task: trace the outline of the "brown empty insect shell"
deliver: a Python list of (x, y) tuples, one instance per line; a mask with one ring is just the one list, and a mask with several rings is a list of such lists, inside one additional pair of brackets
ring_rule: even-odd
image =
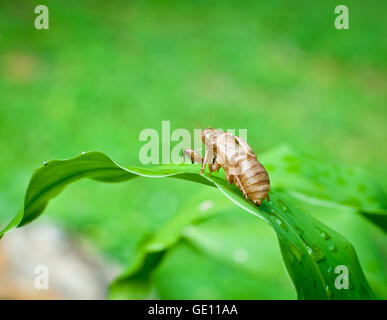
[(227, 132), (211, 128), (208, 128), (201, 131), (201, 138), (206, 149), (204, 159), (196, 152), (192, 150), (184, 150), (183, 154), (189, 156), (192, 162), (202, 163), (201, 175), (204, 171), (207, 164), (211, 173), (219, 170), (222, 166), (225, 172), (227, 181), (236, 185), (242, 192), (247, 200), (251, 200), (257, 205), (261, 205), (264, 199), (269, 198), (270, 182), (268, 174), (264, 167), (258, 160), (254, 152), (244, 139)]

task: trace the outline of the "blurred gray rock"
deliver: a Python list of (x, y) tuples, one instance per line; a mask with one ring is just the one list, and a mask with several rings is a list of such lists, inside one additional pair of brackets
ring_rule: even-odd
[[(120, 270), (119, 266), (103, 257), (91, 244), (81, 237), (68, 234), (57, 226), (51, 223), (42, 223), (38, 221), (29, 225), (6, 234), (0, 242), (0, 299), (105, 299), (108, 285)], [(48, 289), (36, 289), (35, 282), (40, 273), (36, 266), (47, 266), (48, 276)]]

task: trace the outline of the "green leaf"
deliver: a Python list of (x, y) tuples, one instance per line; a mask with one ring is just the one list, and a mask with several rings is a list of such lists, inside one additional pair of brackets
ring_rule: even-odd
[(14, 227), (23, 225), (33, 220), (41, 214), (50, 200), (58, 195), (69, 184), (83, 178), (87, 178), (103, 182), (120, 182), (129, 180), (139, 176), (152, 177), (165, 177), (172, 176), (177, 178), (195, 181), (209, 185), (212, 185), (209, 181), (197, 174), (197, 168), (191, 167), (187, 167), (185, 171), (180, 170), (170, 169), (166, 166), (162, 167), (142, 168), (131, 167), (125, 168), (121, 167), (103, 153), (99, 152), (89, 152), (72, 159), (66, 160), (55, 160), (49, 161), (44, 165), (36, 170), (32, 176), (28, 186), (24, 201), (24, 209), (12, 221), (5, 229), (0, 232), (0, 237), (7, 231)]
[[(273, 228), (277, 235), (285, 265), (297, 291), (298, 297), (302, 299), (365, 299), (372, 298), (373, 294), (365, 278), (360, 266), (355, 252), (350, 243), (335, 232), (292, 204), (292, 199), (283, 192), (271, 190), (271, 202), (265, 201), (259, 208), (251, 202), (246, 202), (238, 188), (227, 183), (222, 172), (218, 172), (211, 177), (206, 174), (199, 175), (199, 165), (173, 165), (151, 166), (145, 168), (133, 167), (123, 168), (101, 152), (89, 152), (69, 160), (51, 161), (35, 171), (28, 186), (24, 202), (24, 209), (0, 234), (2, 235), (12, 227), (21, 226), (37, 218), (44, 210), (50, 199), (54, 198), (69, 184), (83, 178), (88, 178), (104, 182), (120, 182), (132, 179), (139, 176), (152, 177), (169, 177), (183, 179), (214, 186), (235, 204), (244, 210), (264, 220)], [(156, 248), (151, 255), (146, 254), (145, 259), (140, 257), (136, 263), (141, 267), (133, 268), (134, 272), (128, 272), (141, 281), (153, 267), (158, 260), (162, 258), (163, 247)], [(337, 265), (345, 265), (349, 270), (351, 288), (346, 290), (335, 290), (334, 281), (337, 276), (333, 271)]]
[[(284, 268), (275, 235), (270, 227), (262, 221), (257, 221), (254, 216), (244, 214), (244, 211), (224, 200), (224, 196), (216, 190), (206, 190), (185, 199), (185, 207), (172, 220), (141, 245), (136, 255), (125, 272), (111, 284), (108, 296), (112, 299), (141, 299), (150, 298), (173, 299), (295, 299), (295, 293)], [(157, 251), (163, 257), (154, 263), (151, 270), (148, 266), (150, 259)], [(139, 281), (138, 274), (145, 274), (146, 269), (146, 276)], [(143, 261), (144, 266), (136, 261)], [(140, 283), (143, 290), (139, 292)], [(237, 281), (238, 286), (233, 285)]]
[(270, 176), (272, 186), (278, 189), (283, 189), (293, 196), (303, 201), (316, 205), (342, 209), (354, 209), (375, 224), (387, 232), (387, 196), (383, 191), (364, 171), (359, 168), (343, 168), (316, 160), (310, 157), (305, 156), (301, 156), (287, 146), (282, 147), (262, 155), (261, 159), (265, 164)]
[[(214, 208), (214, 199), (206, 201), (197, 196), (186, 201), (184, 208), (179, 214), (156, 233), (141, 244), (134, 259), (130, 263), (127, 269), (110, 285), (109, 296), (112, 299), (143, 299), (152, 297), (152, 287), (151, 275), (158, 266), (166, 252), (172, 248), (182, 240), (182, 233), (184, 229), (206, 220), (215, 215), (230, 210), (230, 206), (223, 201), (217, 201), (217, 206)], [(200, 208), (200, 203), (208, 204), (208, 208), (204, 207), (203, 210), (198, 210), (198, 204)]]

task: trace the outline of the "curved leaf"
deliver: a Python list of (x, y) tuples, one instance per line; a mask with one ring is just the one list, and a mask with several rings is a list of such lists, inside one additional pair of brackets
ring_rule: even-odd
[[(218, 172), (211, 177), (207, 174), (199, 175), (199, 165), (167, 165), (141, 168), (137, 167), (123, 168), (101, 152), (89, 152), (72, 159), (50, 161), (35, 171), (28, 186), (24, 202), (24, 208), (21, 212), (4, 230), (0, 232), (0, 236), (13, 227), (21, 226), (37, 218), (44, 210), (50, 199), (54, 198), (69, 184), (82, 178), (88, 178), (103, 182), (120, 182), (132, 179), (138, 176), (153, 177), (153, 178), (168, 177), (184, 179), (217, 187), (225, 196), (242, 209), (264, 220), (272, 226), (278, 237), (283, 258), (289, 274), (295, 286), (299, 299), (365, 299), (372, 298), (373, 294), (365, 278), (360, 266), (355, 252), (351, 245), (341, 236), (292, 204), (292, 199), (283, 192), (272, 190), (270, 194), (271, 202), (265, 201), (259, 208), (251, 202), (246, 202), (238, 188), (227, 183), (222, 172)], [(351, 288), (342, 290), (336, 289), (334, 283), (337, 276), (334, 272), (337, 265), (345, 265), (349, 270)], [(156, 254), (138, 262), (139, 267), (137, 275), (141, 278), (141, 271), (153, 265), (162, 256), (158, 255), (159, 250), (152, 249)], [(150, 259), (150, 264), (146, 263)]]
[(359, 168), (343, 168), (316, 160), (307, 156), (302, 156), (287, 146), (282, 147), (262, 155), (261, 159), (270, 173), (271, 182), (274, 187), (285, 190), (290, 194), (299, 199), (306, 202), (317, 205), (335, 208), (346, 208), (354, 209), (375, 224), (387, 232), (387, 196), (379, 186)]

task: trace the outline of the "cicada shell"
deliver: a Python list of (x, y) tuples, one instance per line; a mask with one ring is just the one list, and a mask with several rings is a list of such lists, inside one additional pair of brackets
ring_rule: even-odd
[(252, 149), (245, 140), (228, 132), (223, 131), (211, 128), (208, 128), (201, 131), (201, 138), (206, 149), (204, 159), (196, 152), (192, 150), (185, 150), (184, 154), (190, 156), (192, 162), (202, 162), (202, 174), (207, 164), (211, 173), (217, 171), (222, 167), (225, 172), (227, 181), (236, 185), (242, 192), (247, 200), (252, 200), (258, 207), (262, 203), (264, 199), (269, 198), (270, 182), (268, 174), (264, 167), (258, 160)]

